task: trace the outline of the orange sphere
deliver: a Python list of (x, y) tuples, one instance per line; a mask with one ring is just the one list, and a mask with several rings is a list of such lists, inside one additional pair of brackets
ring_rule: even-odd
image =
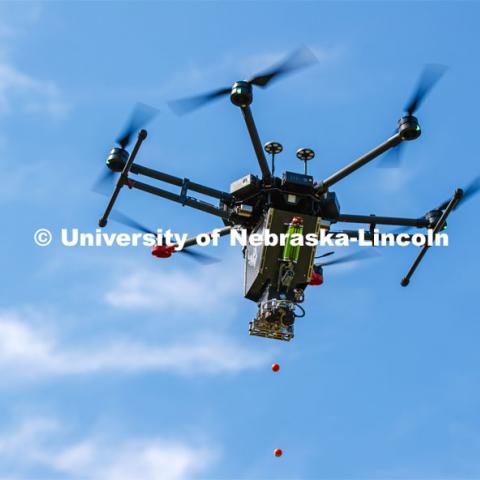
[(274, 450), (274, 454), (277, 458), (278, 457), (282, 456), (283, 453), (281, 449), (277, 448)]
[(280, 365), (276, 363), (274, 363), (271, 368), (273, 372), (278, 372), (280, 369)]

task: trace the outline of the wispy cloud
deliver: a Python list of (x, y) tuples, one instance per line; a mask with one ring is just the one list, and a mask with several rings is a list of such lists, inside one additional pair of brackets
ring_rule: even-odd
[(65, 441), (65, 428), (55, 419), (45, 418), (26, 418), (16, 428), (0, 436), (0, 454), (3, 460), (2, 465), (8, 465), (10, 478), (31, 478), (28, 472), (41, 466), (51, 474), (67, 475), (69, 479), (96, 480), (184, 480), (204, 471), (211, 466), (218, 456), (217, 449), (203, 442), (198, 442), (159, 438), (132, 438), (125, 440), (113, 439), (104, 433), (91, 435), (75, 441)]
[(29, 113), (43, 113), (55, 118), (62, 118), (68, 113), (69, 107), (63, 98), (57, 85), (53, 81), (37, 79), (30, 75), (21, 71), (10, 61), (6, 59), (0, 59), (0, 114), (10, 114), (13, 110), (13, 106)]
[(110, 306), (123, 309), (140, 309), (162, 311), (166, 311), (171, 315), (179, 313), (185, 316), (195, 313), (197, 317), (202, 314), (211, 317), (213, 312), (221, 312), (223, 322), (233, 314), (233, 299), (242, 295), (242, 275), (241, 270), (231, 268), (228, 260), (220, 264), (194, 268), (186, 270), (173, 270), (169, 268), (159, 268), (155, 269), (141, 268), (125, 275), (120, 275), (105, 296), (105, 300)]
[(4, 382), (25, 381), (39, 381), (46, 378), (62, 376), (109, 373), (131, 373), (149, 371), (164, 371), (170, 373), (187, 375), (194, 374), (217, 374), (240, 371), (260, 366), (270, 359), (272, 352), (247, 349), (224, 336), (199, 335), (180, 341), (160, 345), (142, 340), (122, 339), (115, 338), (94, 343), (83, 340), (72, 346), (63, 342), (49, 329), (40, 327), (14, 313), (2, 312), (0, 316), (0, 372)]
[(23, 5), (21, 9), (21, 16), (17, 18), (12, 9), (0, 4), (0, 38), (2, 42), (0, 46), (0, 115), (7, 115), (15, 112), (28, 113), (38, 113), (61, 119), (69, 112), (70, 106), (62, 94), (57, 84), (50, 79), (44, 79), (38, 78), (16, 66), (12, 52), (16, 37), (28, 35), (32, 26), (38, 22), (43, 8), (40, 4)]

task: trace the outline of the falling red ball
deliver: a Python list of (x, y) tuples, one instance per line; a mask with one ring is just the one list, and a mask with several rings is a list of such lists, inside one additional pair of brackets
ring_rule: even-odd
[(283, 453), (281, 449), (277, 448), (274, 450), (274, 454), (277, 458), (278, 457), (282, 456)]
[(278, 372), (280, 369), (280, 365), (276, 363), (274, 363), (271, 368), (273, 372)]

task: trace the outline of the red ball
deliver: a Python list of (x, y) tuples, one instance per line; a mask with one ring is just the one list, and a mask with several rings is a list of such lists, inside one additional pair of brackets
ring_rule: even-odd
[(277, 448), (274, 450), (274, 454), (277, 458), (278, 457), (282, 456), (283, 453), (281, 449)]
[(273, 372), (278, 372), (280, 369), (280, 365), (276, 363), (274, 363), (271, 368)]

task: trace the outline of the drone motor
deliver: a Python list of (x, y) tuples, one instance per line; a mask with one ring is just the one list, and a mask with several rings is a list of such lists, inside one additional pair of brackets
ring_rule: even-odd
[(121, 172), (123, 169), (128, 159), (129, 155), (128, 151), (123, 148), (116, 147), (112, 148), (106, 161), (107, 166), (111, 171), (116, 172)]
[(403, 140), (411, 141), (418, 138), (421, 134), (421, 129), (419, 124), (417, 118), (412, 115), (408, 115), (401, 118), (398, 122), (398, 132)]
[(231, 102), (235, 105), (239, 107), (247, 107), (252, 103), (253, 99), (253, 95), (252, 88), (251, 84), (245, 81), (239, 81), (233, 84), (230, 96)]

